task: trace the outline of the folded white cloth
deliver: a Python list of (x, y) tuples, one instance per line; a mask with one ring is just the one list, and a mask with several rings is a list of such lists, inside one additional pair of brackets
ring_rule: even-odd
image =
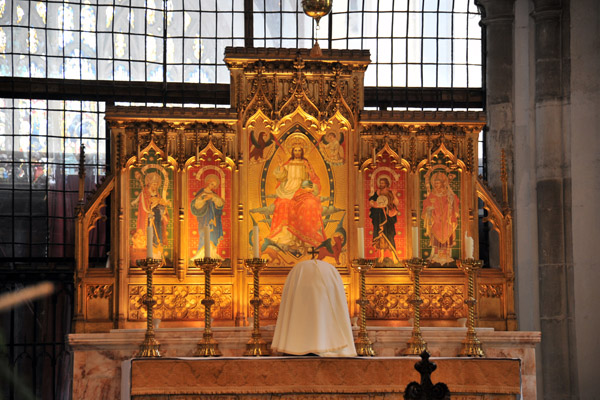
[(299, 263), (291, 270), (286, 280), (283, 291), (282, 298), (271, 348), (282, 353), (301, 355), (309, 353), (313, 353), (327, 357), (351, 357), (356, 355), (350, 319), (342, 279), (335, 267), (328, 263), (320, 260), (307, 260)]

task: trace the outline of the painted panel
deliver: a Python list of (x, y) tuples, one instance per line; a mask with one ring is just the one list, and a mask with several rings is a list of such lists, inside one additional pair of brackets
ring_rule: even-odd
[(147, 258), (148, 236), (148, 227), (152, 228), (152, 245), (154, 258), (163, 258), (166, 266), (172, 266), (174, 244), (173, 235), (173, 170), (161, 164), (162, 160), (154, 150), (150, 150), (142, 160), (141, 165), (132, 167), (129, 173), (129, 196), (131, 200), (129, 206), (129, 228), (130, 266), (136, 266), (136, 260)]
[[(295, 124), (277, 137), (268, 133), (273, 147), (262, 155), (270, 155), (268, 159), (257, 157), (250, 157), (249, 199), (252, 199), (250, 213), (253, 224), (259, 227), (259, 239), (261, 255), (270, 260), (270, 265), (290, 266), (303, 259), (312, 258), (323, 259), (334, 264), (344, 263), (346, 259), (346, 231), (345, 226), (347, 187), (346, 167), (343, 153), (341, 129), (336, 127), (334, 135), (325, 134), (321, 137), (315, 137), (299, 124)], [(248, 239), (253, 243), (252, 233)]]
[(460, 197), (461, 179), (460, 172), (450, 167), (450, 161), (442, 157), (436, 157), (433, 161), (431, 167), (420, 172), (420, 207), (421, 211), (420, 226), (420, 247), (421, 257), (439, 265), (448, 265), (454, 263), (454, 259), (460, 258), (461, 218), (461, 205)]
[(375, 170), (366, 170), (363, 189), (364, 203), (369, 211), (365, 213), (365, 257), (377, 259), (376, 266), (399, 266), (401, 261), (407, 258), (407, 175), (405, 171), (397, 169), (388, 152), (380, 154)]
[(214, 157), (213, 151), (209, 149), (203, 160), (189, 168), (187, 176), (187, 198), (188, 210), (186, 211), (187, 217), (188, 256), (190, 260), (206, 257), (205, 240), (206, 227), (208, 227), (210, 254), (212, 258), (231, 259), (231, 234), (232, 222), (231, 213), (232, 177), (230, 169), (220, 167), (220, 161)]

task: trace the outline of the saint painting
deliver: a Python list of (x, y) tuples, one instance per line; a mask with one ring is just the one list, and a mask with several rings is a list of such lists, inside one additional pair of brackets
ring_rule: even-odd
[[(136, 226), (131, 231), (131, 254), (132, 264), (135, 264), (135, 260), (146, 257), (148, 246), (152, 246), (154, 258), (166, 257), (165, 249), (168, 243), (171, 202), (167, 197), (167, 191), (169, 184), (169, 175), (163, 166), (156, 164), (147, 164), (141, 168), (133, 170), (133, 178), (132, 182), (134, 199), (131, 204)], [(147, 229), (152, 229), (152, 243), (147, 243), (148, 234)]]
[(430, 178), (430, 183), (427, 187), (428, 194), (422, 203), (422, 211), (421, 216), (424, 226), (425, 236), (429, 238), (429, 243), (431, 248), (431, 252), (428, 259), (443, 265), (454, 261), (452, 257), (452, 249), (456, 243), (456, 233), (460, 218), (459, 199), (451, 187), (450, 180), (455, 175), (450, 175), (443, 171), (435, 169)]
[(399, 200), (392, 190), (389, 177), (384, 175), (380, 175), (374, 180), (377, 184), (377, 188), (369, 198), (369, 203), (370, 207), (369, 214), (373, 227), (372, 242), (374, 248), (379, 249), (378, 262), (382, 263), (385, 258), (390, 258), (396, 262), (400, 262), (396, 247), (396, 228), (397, 218), (399, 214)]
[[(193, 259), (204, 257), (207, 253), (207, 249), (204, 248), (205, 243), (209, 243), (211, 247), (210, 252), (211, 257), (218, 257), (217, 248), (220, 241), (223, 237), (222, 215), (225, 202), (224, 198), (219, 195), (218, 191), (220, 184), (220, 180), (217, 175), (212, 174), (207, 176), (203, 179), (204, 183), (203, 188), (197, 191), (190, 203), (191, 213), (197, 219), (198, 233), (199, 238), (196, 253), (192, 258)], [(209, 239), (207, 242), (205, 238), (206, 231), (208, 231)], [(197, 177), (200, 178), (198, 173)]]

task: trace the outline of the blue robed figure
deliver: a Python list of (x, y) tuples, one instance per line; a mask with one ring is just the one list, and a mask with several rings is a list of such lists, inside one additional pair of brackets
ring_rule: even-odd
[[(194, 258), (200, 257), (200, 251), (204, 246), (205, 241), (204, 238), (205, 233), (204, 229), (205, 225), (209, 227), (210, 243), (215, 249), (223, 236), (223, 231), (221, 219), (225, 202), (223, 198), (218, 195), (215, 191), (219, 185), (219, 178), (214, 175), (210, 175), (205, 180), (205, 187), (197, 192), (194, 198), (191, 202), (191, 213), (196, 217), (198, 224), (198, 232), (199, 236), (197, 252)], [(211, 255), (216, 255), (216, 251), (211, 251)], [(207, 249), (203, 249), (205, 255)]]

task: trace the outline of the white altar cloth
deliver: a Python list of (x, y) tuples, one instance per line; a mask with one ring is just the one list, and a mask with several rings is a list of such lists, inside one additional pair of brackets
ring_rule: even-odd
[(320, 260), (307, 260), (299, 263), (291, 270), (286, 280), (283, 291), (280, 308), (272, 343), (271, 348), (282, 353), (297, 355), (312, 353), (328, 357), (352, 357), (356, 355), (351, 325), (342, 279), (335, 267), (328, 263)]

